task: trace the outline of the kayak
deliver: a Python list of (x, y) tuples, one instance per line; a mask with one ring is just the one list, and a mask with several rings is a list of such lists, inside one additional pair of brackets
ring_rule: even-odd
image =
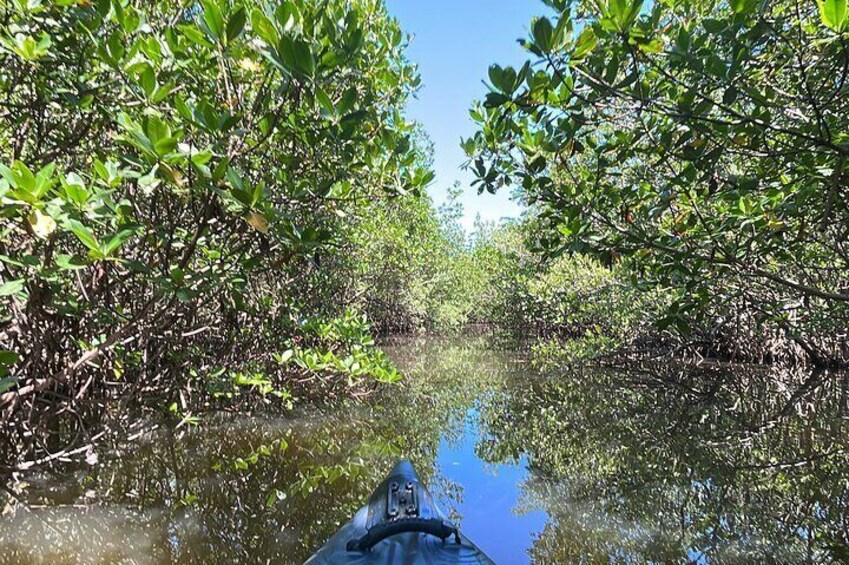
[(494, 565), (493, 561), (457, 529), (436, 506), (431, 494), (421, 482), (412, 464), (402, 459), (390, 472), (387, 477), (372, 494), (367, 504), (358, 510), (356, 514), (307, 561), (304, 565), (345, 564), (375, 565), (380, 564), (416, 565), (433, 564), (479, 564)]

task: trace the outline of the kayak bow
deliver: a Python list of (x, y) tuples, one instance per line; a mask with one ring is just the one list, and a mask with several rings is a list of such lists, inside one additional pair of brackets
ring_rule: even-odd
[(448, 520), (436, 506), (430, 493), (420, 480), (410, 461), (401, 460), (373, 493), (366, 505), (359, 509), (355, 515), (308, 560), (305, 565), (344, 564), (400, 564), (409, 565), (432, 564), (495, 564), (481, 550), (459, 532), (458, 528)]

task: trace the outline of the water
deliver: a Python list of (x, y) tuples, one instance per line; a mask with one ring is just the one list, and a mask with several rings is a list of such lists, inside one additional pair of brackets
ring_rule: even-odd
[(300, 407), (288, 415), (206, 415), (198, 428), (174, 430), (161, 427), (113, 453), (100, 453), (96, 465), (80, 464), (22, 477), (21, 504), (8, 497), (0, 524), (0, 563), (301, 563), (354, 512), (398, 457), (411, 457), (443, 507), (470, 538), (499, 563), (815, 563), (849, 561), (849, 477), (847, 459), (849, 388), (845, 377), (772, 372), (738, 367), (714, 367), (696, 372), (668, 368), (542, 373), (532, 368), (527, 347), (486, 337), (395, 339), (386, 350), (409, 376), (403, 386), (387, 389), (363, 401), (336, 402), (324, 407)]

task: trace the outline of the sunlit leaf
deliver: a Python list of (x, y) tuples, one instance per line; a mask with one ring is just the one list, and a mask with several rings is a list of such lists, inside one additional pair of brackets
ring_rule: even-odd
[(822, 21), (826, 26), (835, 31), (840, 32), (845, 30), (847, 26), (847, 0), (817, 0), (820, 16)]
[(267, 218), (262, 214), (258, 212), (254, 211), (249, 211), (245, 219), (250, 226), (264, 234), (267, 234), (269, 231), (269, 223)]
[(39, 210), (35, 210), (32, 214), (30, 214), (27, 220), (33, 232), (38, 238), (47, 239), (56, 229), (57, 225), (55, 220), (50, 215), (46, 214)]
[(77, 220), (72, 219), (68, 221), (68, 227), (89, 250), (99, 252), (99, 244), (92, 231)]
[(6, 282), (0, 285), (0, 297), (8, 296), (16, 294), (22, 291), (26, 282), (25, 279), (19, 279)]

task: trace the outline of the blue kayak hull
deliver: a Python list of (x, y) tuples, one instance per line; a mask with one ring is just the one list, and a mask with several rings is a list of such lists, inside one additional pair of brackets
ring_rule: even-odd
[(453, 533), (443, 540), (433, 534), (411, 531), (392, 534), (376, 542), (370, 549), (352, 548), (360, 540), (367, 540), (369, 532), (375, 537), (375, 532), (387, 530), (404, 522), (397, 509), (393, 507), (392, 498), (388, 493), (392, 490), (398, 490), (398, 485), (414, 485), (416, 502), (416, 521), (434, 524), (444, 523), (448, 527), (453, 527), (436, 505), (429, 491), (419, 482), (419, 478), (410, 461), (400, 461), (372, 495), (368, 503), (364, 506), (323, 546), (307, 561), (306, 565), (354, 564), (361, 565), (394, 564), (400, 565), (451, 564), (495, 564), (477, 546), (459, 532)]

